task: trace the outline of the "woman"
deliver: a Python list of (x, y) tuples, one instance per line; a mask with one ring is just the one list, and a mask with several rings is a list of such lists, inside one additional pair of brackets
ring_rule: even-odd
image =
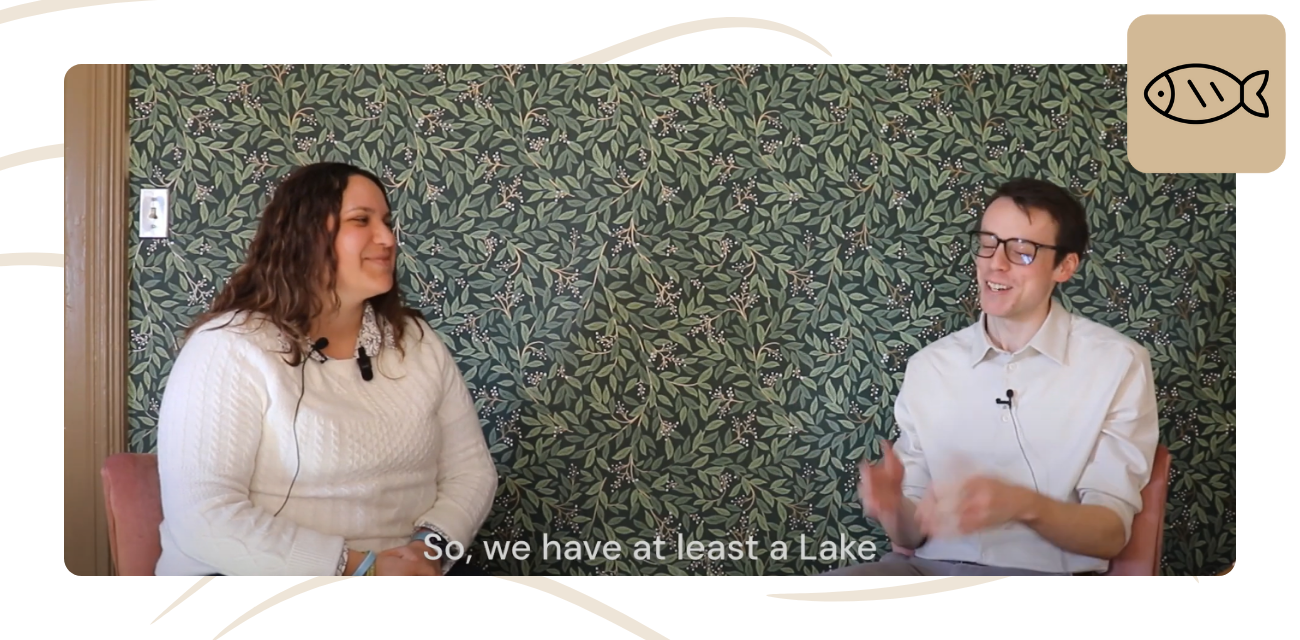
[(299, 168), (279, 187), (265, 211), (244, 265), (234, 274), (209, 311), (195, 321), (172, 368), (161, 405), (157, 434), (163, 514), (157, 575), (440, 575), (451, 568), (458, 548), (468, 550), (491, 505), (498, 481), (471, 397), (450, 352), (416, 311), (406, 308), (395, 278), (396, 249), (386, 194), (376, 176), (350, 165), (326, 163)]

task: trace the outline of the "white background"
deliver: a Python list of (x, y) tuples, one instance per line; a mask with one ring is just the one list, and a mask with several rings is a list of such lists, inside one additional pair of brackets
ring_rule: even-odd
[[(910, 2), (506, 2), (328, 2), (157, 0), (68, 10), (0, 24), (0, 156), (63, 142), (63, 77), (79, 63), (563, 63), (660, 28), (708, 17), (754, 17), (784, 23), (818, 40), (832, 55), (785, 34), (753, 29), (725, 29), (673, 39), (611, 61), (627, 63), (1124, 63), (1128, 24), (1139, 15), (1166, 13), (1267, 13), (1294, 27), (1300, 5), (1281, 2), (976, 2), (955, 4)], [(1056, 636), (1224, 634), (1287, 614), (1282, 590), (1293, 564), (1291, 479), (1298, 447), (1293, 401), (1297, 344), (1294, 319), (1297, 228), (1294, 160), (1271, 174), (1238, 176), (1240, 349), (1237, 358), (1243, 432), (1238, 479), (1238, 566), (1226, 577), (1125, 580), (1010, 579), (936, 595), (874, 602), (823, 603), (777, 600), (766, 594), (874, 588), (919, 581), (901, 578), (820, 580), (803, 578), (562, 578), (557, 580), (614, 607), (667, 638), (734, 637), (792, 638), (843, 630), (851, 637), (950, 634), (1050, 633)], [(215, 580), (156, 624), (149, 623), (195, 581), (191, 578), (73, 577), (62, 564), (62, 268), (0, 267), (0, 425), (10, 450), (0, 466), (0, 489), (5, 497), (0, 578), (6, 588), (0, 607), (8, 627), (98, 637), (213, 637), (250, 607), (302, 580), (293, 578), (227, 578)], [(493, 577), (452, 580), (349, 580), (331, 584), (269, 609), (231, 632), (227, 638), (294, 636), (608, 638), (637, 637), (602, 618), (546, 593)], [(52, 159), (0, 171), (0, 252), (63, 252), (62, 160)], [(0, 0), (0, 9), (22, 3)]]

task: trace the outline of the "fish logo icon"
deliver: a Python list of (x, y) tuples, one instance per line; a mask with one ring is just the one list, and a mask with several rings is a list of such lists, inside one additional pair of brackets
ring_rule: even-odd
[(1166, 118), (1186, 124), (1207, 124), (1223, 119), (1240, 109), (1260, 118), (1269, 118), (1268, 106), (1262, 94), (1267, 85), (1269, 74), (1267, 70), (1256, 71), (1241, 81), (1223, 69), (1208, 64), (1185, 64), (1166, 70), (1152, 80), (1144, 89), (1144, 98), (1149, 105)]

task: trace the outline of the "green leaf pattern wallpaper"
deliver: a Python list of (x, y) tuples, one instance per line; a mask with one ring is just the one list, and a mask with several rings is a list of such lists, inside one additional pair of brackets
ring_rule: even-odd
[[(762, 551), (775, 541), (873, 539), (886, 550), (884, 533), (863, 516), (854, 491), (857, 460), (878, 455), (877, 438), (896, 436), (891, 408), (909, 355), (979, 316), (966, 241), (988, 193), (1009, 176), (1051, 179), (1079, 197), (1088, 210), (1093, 249), (1057, 297), (1075, 312), (1112, 327), (1144, 344), (1153, 356), (1162, 438), (1174, 456), (1165, 532), (1164, 574), (1201, 575), (1222, 571), (1235, 560), (1235, 175), (1139, 174), (1126, 163), (1125, 66), (524, 65), (464, 66), (139, 65), (132, 68), (129, 98), (132, 207), (141, 188), (169, 188), (173, 199), (170, 238), (133, 240), (130, 251), (129, 449), (153, 452), (158, 406), (182, 332), (240, 263), (268, 197), (293, 166), (324, 160), (348, 161), (375, 172), (388, 185), (400, 243), (399, 278), (409, 298), (451, 347), (471, 388), (500, 477), (499, 492), (478, 541), (530, 541), (532, 558), (473, 562), (505, 574), (812, 574), (838, 563), (801, 559), (795, 545), (787, 559), (676, 558), (678, 539), (726, 542), (754, 537)], [(540, 558), (542, 535), (554, 540), (620, 540), (626, 552), (618, 561)], [(634, 560), (631, 542), (663, 538), (666, 560)]]

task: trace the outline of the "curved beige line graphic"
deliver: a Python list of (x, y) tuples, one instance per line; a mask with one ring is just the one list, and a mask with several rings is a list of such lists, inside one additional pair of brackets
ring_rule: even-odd
[(213, 579), (211, 576), (200, 578), (195, 584), (158, 615), (151, 623), (152, 624), (165, 615), (204, 586)]
[(64, 153), (64, 147), (61, 143), (27, 150), (0, 157), (0, 171), (33, 162), (62, 157)]
[(545, 577), (500, 577), (503, 579), (536, 589), (570, 602), (608, 620), (630, 632), (648, 640), (668, 640), (667, 638), (616, 609), (572, 588)]
[(922, 596), (971, 587), (1002, 579), (1004, 577), (969, 577), (964, 576), (944, 578), (915, 584), (861, 590), (817, 593), (769, 594), (770, 597), (793, 600), (832, 602), (883, 600)]
[(347, 577), (330, 576), (312, 578), (279, 593), (250, 609), (215, 636), (213, 640), (216, 640), (241, 624), (267, 609), (294, 597), (336, 581), (348, 578)]
[(798, 38), (815, 46), (830, 56), (829, 50), (812, 38), (797, 30), (777, 22), (753, 18), (732, 17), (705, 19), (683, 23), (661, 29), (636, 37), (572, 61), (570, 64), (593, 63), (603, 63), (648, 46), (674, 38), (703, 31), (726, 28), (756, 28), (780, 32)]
[(10, 253), (8, 254), (0, 254), (0, 267), (5, 266), (38, 266), (65, 267), (65, 262), (64, 255), (55, 253)]
[[(0, 157), (0, 171), (34, 162), (62, 157), (64, 153), (64, 145), (57, 144), (27, 150)], [(61, 267), (65, 266), (64, 255), (55, 253), (10, 253), (0, 255), (0, 266), (42, 266)], [(5, 13), (11, 10), (7, 9), (0, 11), (0, 23), (6, 21)], [(30, 4), (50, 4), (38, 2)], [(30, 5), (21, 5), (17, 8), (25, 7)]]
[(101, 5), (143, 1), (144, 0), (39, 0), (37, 1), (19, 5), (0, 10), (0, 24), (28, 17), (65, 10)]
[[(975, 586), (1002, 579), (1002, 577), (952, 577), (915, 584), (864, 590), (821, 593), (772, 594), (768, 597), (794, 600), (832, 602), (883, 600), (927, 595)], [(572, 588), (545, 577), (503, 577), (502, 579), (539, 590), (574, 604), (609, 621), (646, 640), (668, 640), (667, 638), (618, 610)], [(215, 636), (216, 640), (258, 614), (284, 601), (344, 578), (335, 576), (313, 578), (284, 590), (250, 609)], [(155, 618), (154, 623), (208, 583), (212, 577), (199, 578), (195, 584)]]

